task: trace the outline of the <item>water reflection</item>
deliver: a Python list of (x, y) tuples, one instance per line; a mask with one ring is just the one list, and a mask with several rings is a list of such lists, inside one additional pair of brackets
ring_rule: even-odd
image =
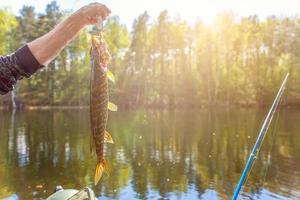
[[(108, 128), (114, 139), (116, 144), (107, 146), (106, 152), (110, 168), (110, 175), (103, 178), (102, 183), (94, 189), (97, 195), (105, 199), (228, 199), (232, 193), (254, 141), (264, 116), (264, 111), (252, 110), (238, 110), (234, 112), (201, 110), (196, 112), (186, 111), (161, 112), (155, 111), (121, 112), (111, 113)], [(61, 185), (65, 188), (81, 188), (87, 185), (93, 188), (93, 178), (95, 159), (89, 152), (89, 118), (88, 111), (82, 110), (53, 110), (51, 111), (31, 111), (12, 113), (5, 111), (0, 112), (0, 188), (0, 198), (15, 194), (21, 199), (41, 198), (50, 195), (56, 185)], [(267, 137), (241, 197), (243, 199), (289, 199), (300, 199), (300, 179), (299, 158), (300, 148), (297, 122), (300, 116), (300, 111), (292, 111), (286, 110), (281, 112), (275, 137)]]

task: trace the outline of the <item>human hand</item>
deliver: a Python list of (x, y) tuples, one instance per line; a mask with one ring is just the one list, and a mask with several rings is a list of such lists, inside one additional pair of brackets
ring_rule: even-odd
[(110, 13), (111, 13), (110, 9), (105, 6), (104, 4), (98, 3), (91, 3), (81, 8), (75, 13), (78, 14), (78, 15), (84, 26), (85, 25), (89, 25), (97, 23), (98, 20), (96, 20), (100, 17), (103, 19), (101, 20), (105, 20)]

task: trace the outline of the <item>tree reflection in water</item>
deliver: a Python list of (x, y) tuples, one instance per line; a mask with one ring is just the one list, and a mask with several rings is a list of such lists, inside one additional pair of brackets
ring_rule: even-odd
[[(152, 111), (120, 112), (111, 114), (108, 127), (114, 138), (116, 144), (107, 146), (107, 157), (110, 164), (110, 173), (102, 179), (102, 183), (95, 188), (92, 183), (95, 159), (89, 152), (89, 118), (88, 111), (82, 110), (72, 110), (26, 111), (13, 113), (5, 111), (1, 111), (0, 127), (0, 198), (15, 194), (21, 199), (28, 199), (45, 197), (51, 194), (55, 185), (61, 185), (65, 188), (81, 188), (88, 185), (93, 188), (98, 196), (123, 199), (229, 199), (237, 182), (245, 162), (251, 149), (264, 115), (263, 111), (239, 109), (233, 112), (221, 110), (181, 111)], [(300, 111), (284, 110), (279, 119), (277, 131), (275, 138), (266, 138), (258, 158), (246, 185), (245, 191), (241, 196), (268, 199), (285, 198), (300, 198), (299, 160), (300, 144), (299, 128), (296, 123), (300, 116)]]

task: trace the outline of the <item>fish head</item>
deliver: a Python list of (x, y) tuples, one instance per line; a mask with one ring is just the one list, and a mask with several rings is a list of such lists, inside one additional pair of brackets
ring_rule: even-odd
[(100, 42), (100, 45), (99, 43), (97, 50), (98, 48), (99, 57), (98, 55), (99, 61), (99, 65), (103, 71), (104, 72), (106, 73), (111, 57), (108, 51), (105, 43)]
[(92, 47), (91, 54), (95, 60), (98, 65), (101, 69), (103, 73), (105, 73), (107, 72), (107, 68), (110, 61), (111, 57), (107, 49), (107, 46), (104, 40), (102, 35), (100, 33), (100, 36), (92, 36)]

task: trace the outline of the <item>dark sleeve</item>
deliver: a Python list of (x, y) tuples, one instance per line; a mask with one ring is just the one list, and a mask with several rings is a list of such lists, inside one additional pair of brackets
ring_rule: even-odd
[(13, 90), (13, 86), (16, 84), (17, 80), (20, 80), (24, 78), (24, 77), (28, 78), (33, 74), (39, 69), (43, 67), (43, 65), (40, 65), (36, 59), (31, 52), (28, 46), (26, 45), (9, 55), (5, 56), (0, 56), (0, 94), (5, 94), (10, 91)]

